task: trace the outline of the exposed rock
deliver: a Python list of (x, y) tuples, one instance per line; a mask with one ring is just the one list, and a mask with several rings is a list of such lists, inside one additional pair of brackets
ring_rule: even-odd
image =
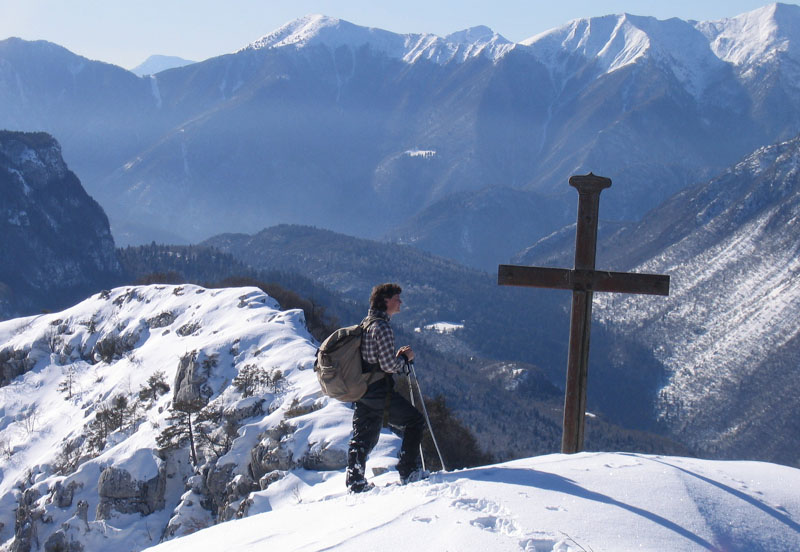
[(266, 474), (278, 470), (284, 471), (291, 469), (294, 465), (291, 451), (281, 445), (281, 442), (276, 440), (267, 435), (262, 441), (251, 450), (250, 457), (250, 464), (253, 477), (255, 480), (259, 480)]
[(140, 338), (140, 334), (134, 331), (121, 335), (114, 333), (108, 334), (99, 339), (95, 345), (92, 356), (96, 361), (111, 362), (122, 357), (126, 353), (132, 351)]
[(185, 337), (193, 334), (200, 329), (199, 323), (195, 321), (192, 321), (181, 326), (176, 332), (179, 336)]
[(46, 541), (44, 547), (45, 552), (84, 552), (84, 547), (82, 543), (78, 541), (70, 540), (66, 533), (63, 530), (59, 530), (49, 536)]
[(0, 351), (0, 386), (6, 385), (18, 376), (23, 374), (32, 369), (35, 364), (35, 360), (31, 359), (28, 350), (5, 349)]
[(259, 489), (263, 490), (267, 489), (270, 485), (278, 481), (284, 477), (287, 472), (283, 471), (277, 471), (277, 470), (266, 474), (259, 479)]
[(302, 463), (304, 468), (309, 470), (328, 471), (340, 470), (347, 466), (347, 451), (339, 448), (330, 448), (325, 445), (323, 445), (318, 448), (313, 448), (303, 459)]
[(208, 357), (203, 359), (195, 350), (181, 357), (175, 379), (173, 404), (196, 405), (200, 407), (208, 402), (208, 399), (212, 393), (207, 384), (211, 368), (216, 365), (216, 359)]
[(231, 424), (237, 424), (243, 420), (260, 415), (264, 413), (264, 407), (265, 399), (256, 397), (252, 397), (238, 402), (226, 409), (223, 413), (224, 418)]
[(32, 488), (28, 488), (21, 494), (15, 516), (15, 530), (14, 539), (10, 548), (10, 552), (30, 552), (34, 543), (38, 541), (36, 525), (36, 521), (41, 518), (42, 511), (35, 507), (36, 502), (41, 496), (40, 492)]
[(98, 492), (100, 499), (96, 512), (96, 519), (109, 519), (114, 511), (125, 514), (132, 513), (138, 513), (145, 515), (164, 508), (164, 494), (166, 486), (166, 476), (162, 465), (157, 476), (147, 481), (139, 481), (134, 479), (128, 471), (120, 468), (108, 467), (102, 472), (98, 482)]
[(52, 491), (51, 501), (61, 508), (67, 508), (72, 505), (74, 494), (76, 488), (82, 487), (82, 484), (72, 481), (65, 486), (61, 481), (57, 481)]
[(168, 312), (163, 312), (156, 316), (146, 320), (147, 326), (152, 329), (162, 328), (170, 325), (174, 322), (177, 317), (174, 313), (167, 311)]

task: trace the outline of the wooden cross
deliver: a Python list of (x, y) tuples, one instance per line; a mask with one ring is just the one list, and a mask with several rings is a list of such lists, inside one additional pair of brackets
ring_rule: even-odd
[(611, 186), (611, 180), (591, 174), (581, 176), (574, 176), (569, 179), (569, 184), (577, 189), (579, 197), (575, 247), (575, 261), (574, 270), (551, 268), (505, 265), (498, 265), (498, 285), (505, 285), (573, 290), (572, 300), (562, 442), (562, 453), (579, 453), (583, 448), (591, 316), (593, 292), (613, 292), (660, 295), (669, 295), (669, 275), (659, 275), (595, 271), (599, 197), (602, 190)]

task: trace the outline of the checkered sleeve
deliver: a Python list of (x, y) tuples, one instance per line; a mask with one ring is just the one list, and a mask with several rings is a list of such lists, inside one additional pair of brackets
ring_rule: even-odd
[(384, 372), (393, 373), (397, 373), (402, 371), (404, 367), (404, 361), (396, 356), (393, 331), (388, 322), (382, 321), (378, 321), (370, 326), (367, 332), (367, 336), (362, 343), (362, 355), (367, 362), (374, 363), (378, 363)]

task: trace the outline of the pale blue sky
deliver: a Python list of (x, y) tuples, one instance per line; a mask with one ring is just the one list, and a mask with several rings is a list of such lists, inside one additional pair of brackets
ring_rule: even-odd
[(80, 55), (130, 68), (140, 63), (151, 54), (174, 55), (193, 60), (201, 60), (238, 50), (287, 22), (307, 14), (318, 13), (343, 19), (359, 25), (376, 27), (400, 33), (427, 32), (443, 35), (477, 25), (487, 25), (510, 40), (519, 41), (577, 18), (622, 13), (653, 16), (662, 19), (677, 17), (684, 19), (706, 20), (730, 17), (772, 3), (766, 0), (406, 0), (402, 2), (379, 0), (0, 0), (0, 39), (15, 36), (30, 40), (42, 39), (57, 43)]

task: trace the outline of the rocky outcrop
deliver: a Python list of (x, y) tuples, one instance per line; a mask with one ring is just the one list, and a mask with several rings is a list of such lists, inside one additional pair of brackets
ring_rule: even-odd
[(15, 378), (31, 369), (35, 365), (35, 361), (29, 357), (29, 350), (4, 349), (0, 351), (0, 387), (6, 385)]
[(293, 433), (296, 428), (282, 420), (280, 424), (266, 431), (259, 442), (250, 452), (250, 470), (253, 480), (258, 481), (265, 475), (275, 471), (288, 471), (297, 465), (293, 458), (293, 453), (286, 445), (285, 438)]
[(19, 501), (15, 517), (15, 526), (14, 539), (11, 545), (10, 552), (30, 552), (34, 544), (38, 543), (37, 528), (37, 523), (41, 520), (43, 513), (42, 509), (38, 508), (36, 504), (41, 495), (37, 489), (29, 488), (22, 492)]
[(52, 534), (46, 541), (44, 547), (45, 552), (83, 552), (85, 548), (80, 541), (71, 541), (65, 531), (59, 530)]
[(323, 445), (318, 447), (312, 447), (308, 454), (304, 456), (302, 463), (304, 469), (320, 471), (331, 471), (343, 469), (347, 466), (347, 451), (343, 449), (331, 447)]
[(83, 552), (86, 548), (78, 536), (90, 531), (88, 521), (88, 504), (85, 500), (80, 500), (77, 505), (76, 511), (74, 516), (63, 523), (60, 529), (51, 534), (46, 540), (44, 544), (44, 548), (45, 552)]
[(109, 362), (121, 358), (124, 354), (133, 350), (141, 335), (136, 331), (132, 331), (121, 335), (114, 333), (106, 334), (97, 341), (91, 356), (94, 361), (100, 361)]
[(72, 505), (75, 490), (83, 485), (73, 481), (64, 486), (61, 481), (57, 481), (53, 489), (50, 500), (60, 508), (68, 508)]
[(98, 493), (100, 500), (96, 512), (96, 518), (100, 520), (112, 517), (114, 511), (125, 514), (138, 513), (145, 515), (164, 508), (164, 496), (166, 485), (166, 478), (165, 471), (162, 467), (157, 475), (148, 481), (136, 481), (127, 470), (114, 467), (108, 467), (102, 472), (98, 482)]
[[(173, 404), (178, 405), (192, 405), (198, 409), (207, 403), (212, 391), (207, 384), (210, 371), (216, 364), (216, 359), (199, 354), (196, 350), (183, 356), (180, 360), (175, 379)], [(190, 411), (182, 406), (181, 410)]]

